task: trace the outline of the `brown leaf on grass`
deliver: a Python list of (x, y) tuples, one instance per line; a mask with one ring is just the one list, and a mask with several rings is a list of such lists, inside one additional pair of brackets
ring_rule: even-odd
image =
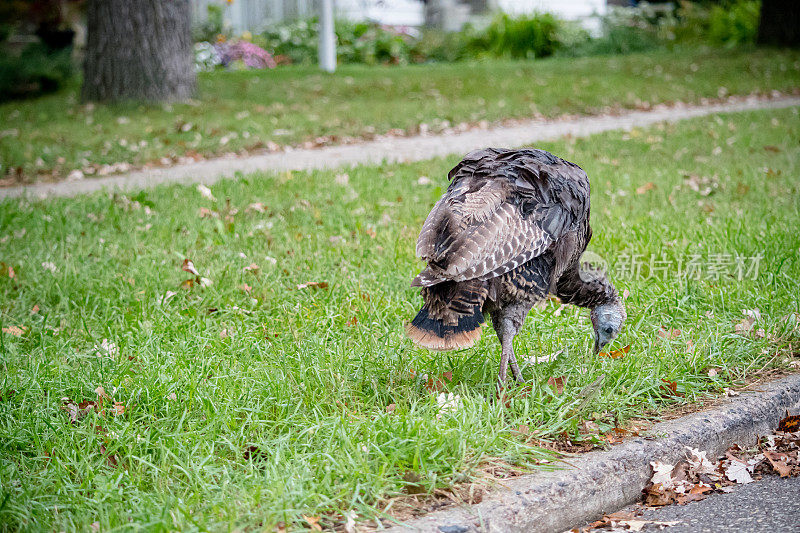
[(261, 202), (256, 202), (248, 205), (245, 210), (245, 213), (255, 212), (259, 213), (263, 213), (267, 210), (266, 205)]
[(326, 289), (329, 287), (328, 283), (324, 281), (322, 282), (316, 282), (310, 281), (305, 283), (297, 285), (297, 290), (303, 290), (307, 288), (320, 289)]
[(681, 394), (677, 392), (677, 384), (675, 381), (671, 381), (663, 378), (660, 380), (663, 382), (661, 386), (661, 390), (666, 392), (670, 395), (676, 396), (680, 396)]
[(61, 409), (68, 413), (70, 421), (75, 425), (92, 411), (98, 408), (97, 402), (93, 401), (84, 401), (77, 404), (68, 398), (62, 398), (62, 404)]
[(25, 334), (28, 328), (24, 326), (10, 326), (2, 328), (2, 332), (19, 337)]
[(358, 323), (358, 318), (355, 316), (352, 317), (346, 321), (346, 325), (349, 326), (356, 326)]
[(547, 384), (552, 387), (557, 395), (562, 395), (565, 386), (566, 376), (562, 376), (556, 377), (552, 377), (548, 378)]
[(680, 329), (676, 329), (672, 328), (668, 329), (662, 326), (657, 333), (659, 337), (666, 339), (673, 339), (679, 337), (682, 333)]
[(390, 403), (392, 404), (388, 404), (385, 409), (386, 413), (391, 414), (395, 412), (396, 410), (396, 404), (394, 403)]
[(8, 265), (4, 262), (0, 262), (0, 277), (7, 277), (13, 279), (17, 276), (14, 269), (12, 265)]
[(418, 473), (412, 470), (408, 470), (403, 476), (402, 480), (406, 483), (405, 490), (408, 494), (422, 494), (427, 492), (424, 486), (421, 482), (422, 478)]
[(756, 320), (755, 316), (747, 316), (744, 318), (734, 326), (734, 333), (745, 336), (749, 335), (752, 330)]
[(610, 352), (601, 352), (597, 355), (600, 357), (609, 357), (613, 359), (621, 358), (625, 356), (631, 350), (631, 345), (628, 345), (618, 350), (614, 350)]
[(190, 273), (196, 276), (200, 275), (193, 263), (190, 259), (186, 258), (183, 262), (181, 266), (181, 269), (186, 272)]
[(101, 404), (103, 400), (107, 399), (111, 399), (110, 397), (102, 386), (98, 386), (95, 390), (95, 392), (97, 395), (99, 399), (99, 400)]
[(113, 404), (113, 409), (112, 414), (117, 415), (124, 415), (126, 411), (126, 408), (123, 402), (118, 401), (114, 401)]
[(641, 195), (647, 193), (647, 192), (656, 188), (655, 184), (652, 182), (648, 182), (636, 188), (636, 193)]
[(774, 153), (780, 153), (781, 149), (773, 145), (766, 145), (762, 148), (766, 151)]
[(17, 391), (13, 389), (9, 389), (4, 391), (0, 390), (0, 402), (6, 401), (11, 399), (16, 393), (17, 395)]
[(248, 272), (253, 274), (256, 275), (260, 272), (260, 266), (255, 263), (251, 263), (251, 264), (245, 267), (243, 267), (242, 271), (246, 273)]
[(452, 381), (452, 372), (448, 371), (443, 373), (440, 378), (428, 377), (428, 378), (424, 386), (427, 391), (431, 392), (440, 392), (446, 389), (446, 385), (445, 381), (449, 382)]
[(99, 448), (100, 453), (104, 456), (109, 466), (113, 468), (118, 466), (119, 460), (118, 456), (115, 454), (110, 454), (105, 446), (101, 444)]
[(312, 530), (317, 531), (321, 531), (323, 530), (319, 523), (321, 517), (315, 516), (311, 516), (303, 515), (303, 519), (307, 522)]
[(800, 431), (800, 415), (789, 415), (788, 414), (780, 421), (778, 426), (777, 431), (788, 432), (793, 432)]
[(29, 313), (30, 315), (34, 315), (38, 313), (40, 310), (40, 308), (38, 304), (37, 304), (33, 306)]

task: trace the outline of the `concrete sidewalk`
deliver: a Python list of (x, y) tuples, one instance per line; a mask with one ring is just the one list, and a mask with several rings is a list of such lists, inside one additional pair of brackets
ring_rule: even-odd
[(114, 176), (4, 188), (0, 188), (0, 199), (19, 197), (43, 198), (57, 196), (72, 196), (103, 190), (136, 190), (167, 183), (199, 183), (210, 184), (222, 178), (232, 177), (237, 173), (334, 168), (364, 164), (417, 161), (453, 154), (464, 154), (474, 149), (488, 146), (519, 147), (566, 136), (585, 136), (610, 130), (627, 130), (666, 121), (675, 121), (724, 112), (735, 112), (800, 106), (800, 96), (769, 99), (752, 97), (731, 100), (726, 103), (702, 106), (689, 106), (659, 107), (650, 111), (630, 111), (622, 114), (551, 121), (532, 120), (513, 126), (501, 126), (484, 130), (477, 129), (455, 134), (388, 138), (356, 144), (309, 149), (296, 149), (283, 152), (237, 158), (215, 159), (164, 168), (143, 170)]

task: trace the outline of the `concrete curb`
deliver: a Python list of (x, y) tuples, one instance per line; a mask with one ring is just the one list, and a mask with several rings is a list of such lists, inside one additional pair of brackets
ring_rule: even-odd
[(148, 188), (167, 183), (202, 183), (209, 185), (220, 179), (233, 177), (237, 173), (249, 173), (257, 171), (271, 171), (328, 169), (365, 164), (418, 161), (453, 154), (464, 154), (474, 149), (490, 146), (518, 147), (569, 135), (580, 137), (611, 130), (627, 130), (666, 121), (676, 121), (717, 113), (786, 108), (800, 105), (800, 97), (789, 96), (770, 99), (753, 97), (735, 98), (725, 104), (661, 106), (649, 111), (633, 111), (611, 116), (593, 116), (554, 121), (532, 120), (513, 126), (501, 126), (484, 130), (472, 130), (457, 134), (386, 138), (357, 144), (295, 150), (240, 158), (216, 159), (158, 169), (148, 169), (115, 176), (4, 188), (0, 188), (0, 200), (19, 197), (41, 198), (52, 197), (69, 197), (104, 190), (118, 190), (125, 191)]
[(383, 531), (391, 533), (409, 532), (432, 533), (512, 532), (560, 532), (618, 509), (637, 500), (652, 474), (650, 461), (674, 462), (683, 456), (684, 446), (690, 446), (707, 451), (712, 455), (722, 454), (733, 443), (749, 445), (755, 442), (756, 436), (774, 430), (787, 409), (793, 412), (800, 407), (800, 375), (792, 375), (758, 387), (757, 392), (745, 392), (720, 407), (656, 425), (650, 432), (653, 437), (631, 439), (603, 452), (592, 452), (569, 460), (570, 465), (564, 470), (526, 475), (505, 482), (503, 487), (475, 505), (454, 507), (435, 512)]

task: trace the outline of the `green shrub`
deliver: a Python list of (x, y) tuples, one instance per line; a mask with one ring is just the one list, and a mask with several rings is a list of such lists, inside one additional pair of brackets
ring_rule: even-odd
[(712, 6), (710, 10), (708, 36), (710, 41), (714, 44), (731, 46), (745, 44), (754, 43), (757, 35), (761, 2), (757, 0), (739, 0), (722, 6), (718, 5)]
[(512, 17), (504, 13), (500, 13), (492, 21), (483, 33), (472, 38), (467, 45), (468, 52), (473, 56), (490, 55), (497, 57), (524, 58), (531, 58), (546, 57), (551, 55), (559, 48), (558, 33), (560, 21), (551, 14), (538, 14), (531, 16)]
[(29, 45), (18, 55), (6, 53), (0, 53), (0, 102), (16, 98), (32, 97), (41, 94), (55, 91), (70, 79), (73, 73), (73, 67), (71, 57), (71, 48), (67, 48), (56, 51), (51, 50), (42, 44), (38, 43)]

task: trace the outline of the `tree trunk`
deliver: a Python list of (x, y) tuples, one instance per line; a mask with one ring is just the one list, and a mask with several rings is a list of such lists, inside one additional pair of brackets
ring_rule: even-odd
[(760, 21), (757, 40), (759, 44), (800, 47), (800, 2), (796, 0), (763, 0), (761, 10)]
[(99, 101), (142, 100), (151, 101), (171, 101), (189, 98), (195, 90), (195, 78), (191, 25), (190, 0), (89, 0), (87, 8), (87, 39), (84, 64), (83, 100)]

